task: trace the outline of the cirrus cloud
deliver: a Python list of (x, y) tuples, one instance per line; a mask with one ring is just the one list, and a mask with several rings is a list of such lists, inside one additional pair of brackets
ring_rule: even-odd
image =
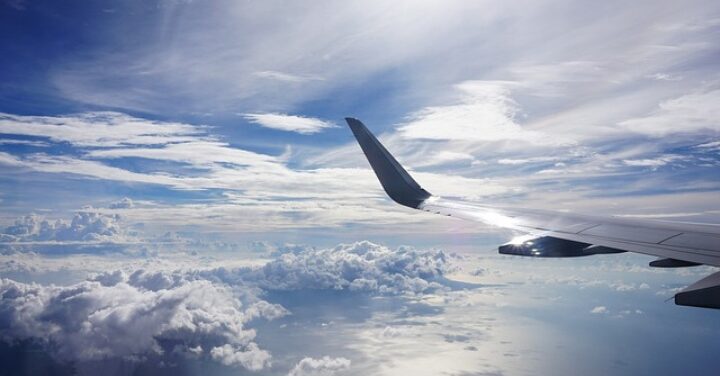
[(316, 118), (276, 113), (247, 113), (242, 115), (252, 123), (268, 128), (286, 131), (296, 132), (302, 134), (308, 134), (317, 133), (327, 128), (338, 127), (330, 122)]

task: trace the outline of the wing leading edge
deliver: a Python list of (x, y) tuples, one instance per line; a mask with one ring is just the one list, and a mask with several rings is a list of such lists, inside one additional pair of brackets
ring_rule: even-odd
[[(686, 224), (596, 216), (527, 209), (494, 207), (434, 196), (422, 188), (381, 144), (362, 122), (352, 118), (345, 118), (386, 193), (396, 202), (405, 206), (437, 214), (469, 220), (532, 234), (536, 239), (517, 245), (507, 244), (499, 247), (500, 253), (537, 257), (569, 257), (622, 252), (627, 251), (652, 255), (661, 258), (649, 264), (656, 267), (680, 267), (698, 265), (720, 266), (720, 226), (714, 225)], [(688, 287), (675, 295), (675, 304), (720, 309), (720, 272), (716, 272)]]

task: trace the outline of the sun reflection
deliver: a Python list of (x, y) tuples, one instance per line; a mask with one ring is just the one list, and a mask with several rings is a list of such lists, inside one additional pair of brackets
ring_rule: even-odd
[(517, 236), (511, 239), (507, 244), (518, 245), (520, 245), (534, 239), (538, 236), (530, 234), (526, 234), (524, 235)]

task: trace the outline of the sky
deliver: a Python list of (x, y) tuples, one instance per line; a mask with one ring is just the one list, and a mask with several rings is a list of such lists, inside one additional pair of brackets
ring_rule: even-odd
[(706, 266), (665, 271), (648, 267), (651, 257), (635, 254), (601, 255), (578, 259), (532, 259), (499, 255), (496, 247), (519, 234), (403, 208), (386, 197), (342, 118), (359, 117), (429, 193), (481, 203), (682, 222), (720, 223), (720, 4), (710, 1), (412, 1), (281, 2), (173, 0), (81, 1), (0, 0), (0, 357), (4, 374), (91, 374), (330, 375), (571, 375), (708, 374), (716, 362), (720, 317), (712, 310), (674, 306), (669, 297), (714, 270)]

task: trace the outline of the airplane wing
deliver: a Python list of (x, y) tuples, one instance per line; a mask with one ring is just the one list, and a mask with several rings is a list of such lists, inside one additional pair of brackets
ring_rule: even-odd
[[(720, 225), (690, 224), (586, 215), (540, 210), (496, 207), (437, 197), (423, 189), (393, 157), (361, 121), (353, 118), (345, 118), (348, 124), (385, 191), (391, 199), (402, 205), (436, 214), (464, 219), (516, 230), (533, 235), (524, 241), (505, 244), (499, 247), (499, 253), (533, 257), (572, 257), (627, 252), (635, 252), (656, 256), (660, 258), (649, 264), (654, 267), (683, 267), (701, 265), (720, 266)], [(675, 304), (680, 305), (720, 309), (720, 272), (716, 272), (679, 292), (674, 296)]]

